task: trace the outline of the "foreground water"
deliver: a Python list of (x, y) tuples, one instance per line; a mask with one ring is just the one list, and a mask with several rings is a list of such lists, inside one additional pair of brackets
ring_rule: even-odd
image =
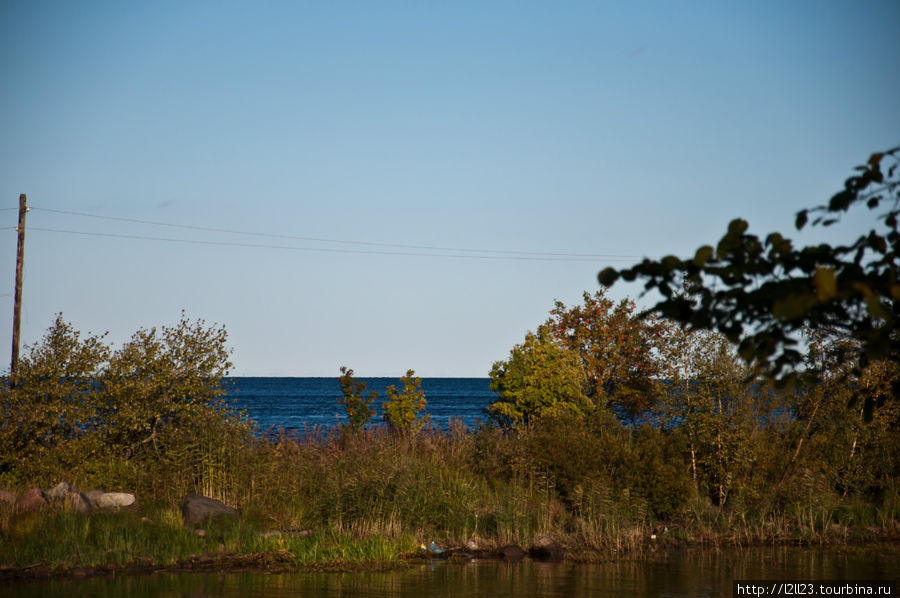
[(742, 579), (832, 581), (869, 580), (897, 580), (899, 568), (897, 554), (839, 554), (781, 547), (738, 550), (686, 550), (638, 560), (621, 560), (597, 564), (541, 563), (526, 559), (520, 562), (478, 561), (460, 564), (437, 561), (403, 570), (373, 573), (168, 573), (75, 580), (51, 580), (0, 585), (5, 598), (35, 598), (40, 596), (167, 598), (235, 597), (239, 598), (322, 597), (395, 597), (462, 596), (498, 598), (504, 596), (528, 597), (685, 596), (698, 597), (733, 596), (732, 581)]
[[(226, 384), (228, 400), (238, 407), (246, 410), (248, 416), (256, 422), (263, 431), (273, 428), (302, 431), (306, 427), (332, 427), (347, 421), (343, 407), (337, 402), (343, 396), (338, 378), (249, 377), (229, 379)], [(421, 387), (425, 394), (427, 403), (426, 410), (435, 426), (445, 429), (452, 420), (457, 420), (469, 427), (475, 426), (480, 419), (484, 419), (484, 410), (496, 397), (490, 389), (490, 380), (486, 378), (424, 378)], [(369, 390), (377, 392), (378, 398), (372, 405), (375, 412), (374, 423), (381, 422), (381, 404), (386, 398), (386, 386), (393, 385), (398, 389), (403, 387), (397, 378), (363, 378)]]

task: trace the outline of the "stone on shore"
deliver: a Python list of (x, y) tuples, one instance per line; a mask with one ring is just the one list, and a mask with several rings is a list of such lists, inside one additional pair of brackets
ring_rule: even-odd
[(222, 517), (236, 517), (240, 515), (238, 510), (225, 504), (218, 500), (194, 494), (189, 494), (183, 499), (181, 507), (183, 523), (189, 526), (195, 526), (207, 520)]
[(310, 529), (300, 529), (298, 530), (279, 530), (259, 531), (254, 534), (258, 537), (262, 537), (266, 538), (271, 537), (292, 537), (303, 538), (314, 534), (314, 530)]
[(559, 543), (551, 537), (547, 535), (538, 535), (535, 539), (529, 551), (529, 555), (533, 558), (540, 560), (550, 560), (555, 561), (562, 560), (565, 555), (565, 551)]
[(85, 495), (91, 507), (97, 509), (112, 509), (130, 506), (135, 503), (135, 497), (132, 493), (116, 492), (105, 492), (96, 490), (89, 492)]
[(79, 512), (84, 513), (90, 509), (90, 504), (87, 498), (73, 486), (67, 482), (63, 481), (52, 488), (44, 490), (43, 495), (47, 501), (61, 503), (68, 507), (72, 508)]
[(48, 505), (41, 490), (37, 488), (32, 488), (27, 491), (18, 497), (16, 501), (16, 509), (20, 512), (35, 512), (41, 510)]
[(518, 560), (524, 557), (525, 552), (520, 546), (516, 545), (509, 545), (498, 548), (498, 552), (501, 557), (506, 560)]

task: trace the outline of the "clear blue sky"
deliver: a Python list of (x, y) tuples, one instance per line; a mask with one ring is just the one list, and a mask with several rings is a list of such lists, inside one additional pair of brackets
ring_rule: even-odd
[[(16, 208), (20, 192), (28, 195), (23, 343), (37, 342), (58, 311), (80, 331), (108, 332), (117, 345), (139, 327), (177, 323), (180, 313), (227, 325), (237, 375), (336, 375), (343, 364), (363, 376), (400, 375), (411, 367), (424, 376), (481, 376), (544, 319), (556, 298), (570, 304), (597, 288), (596, 273), (608, 264), (627, 265), (637, 256), (688, 255), (700, 244), (715, 242), (733, 217), (746, 217), (754, 232), (790, 231), (795, 210), (825, 202), (868, 153), (900, 143), (900, 3), (895, 0), (722, 2), (124, 2), (5, 0), (0, 3), (0, 224), (0, 361), (8, 370), (13, 299)], [(239, 235), (64, 214), (58, 211), (258, 233), (269, 236)], [(560, 253), (599, 256), (578, 261), (525, 259)], [(215, 242), (203, 244), (103, 236), (112, 234)], [(438, 247), (492, 252), (425, 250), (390, 245)], [(616, 298), (637, 291), (615, 287)]]

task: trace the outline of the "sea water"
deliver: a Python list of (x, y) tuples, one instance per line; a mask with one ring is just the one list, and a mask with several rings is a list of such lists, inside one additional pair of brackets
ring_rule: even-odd
[[(255, 421), (263, 432), (270, 430), (302, 431), (306, 428), (321, 427), (330, 428), (347, 422), (345, 411), (339, 400), (343, 397), (339, 379), (331, 377), (246, 377), (226, 379), (227, 400), (237, 408), (245, 410), (249, 418)], [(427, 404), (424, 412), (430, 416), (433, 427), (445, 429), (456, 420), (471, 429), (486, 419), (485, 409), (497, 397), (490, 389), (490, 378), (423, 378), (421, 385)], [(402, 391), (402, 383), (396, 378), (358, 378), (367, 385), (366, 397), (374, 390), (378, 398), (371, 404), (375, 414), (372, 423), (382, 423), (381, 405), (387, 398), (386, 389), (390, 384)]]

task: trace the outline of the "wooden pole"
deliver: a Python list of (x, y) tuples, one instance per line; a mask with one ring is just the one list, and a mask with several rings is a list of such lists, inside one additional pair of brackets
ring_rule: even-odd
[(11, 360), (9, 380), (10, 387), (15, 389), (18, 363), (20, 331), (23, 274), (25, 229), (27, 207), (25, 194), (21, 194), (19, 198), (19, 210), (18, 225), (16, 229), (18, 234), (16, 272), (14, 302), (14, 313)]

